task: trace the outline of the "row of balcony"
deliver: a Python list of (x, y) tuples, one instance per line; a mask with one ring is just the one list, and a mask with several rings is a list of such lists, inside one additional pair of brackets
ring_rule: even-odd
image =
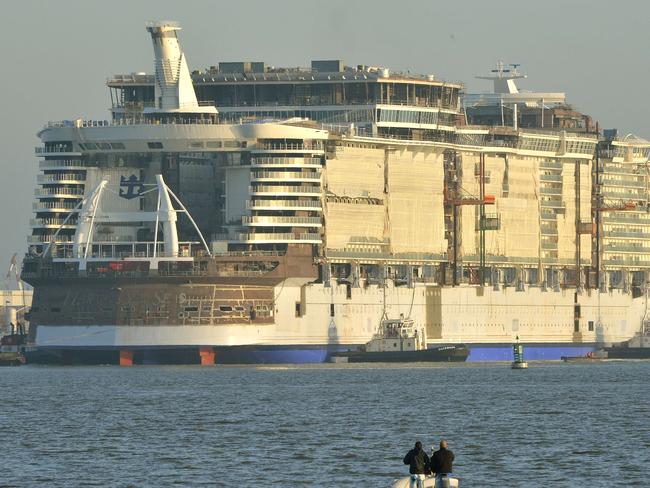
[(564, 164), (560, 161), (541, 161), (539, 164), (540, 169), (562, 169), (563, 165)]
[(86, 169), (86, 165), (81, 161), (77, 159), (56, 159), (54, 160), (41, 160), (39, 163), (39, 167), (42, 169)]
[(309, 152), (318, 152), (323, 151), (324, 145), (322, 141), (302, 142), (291, 143), (271, 141), (269, 142), (263, 142), (257, 145), (257, 150), (272, 151), (286, 151)]
[(35, 212), (49, 211), (54, 212), (67, 212), (74, 211), (78, 208), (78, 203), (70, 202), (63, 202), (58, 201), (54, 202), (33, 202), (32, 207)]
[(616, 224), (623, 223), (635, 225), (639, 225), (650, 226), (650, 222), (649, 215), (644, 212), (641, 214), (637, 213), (625, 212), (626, 213), (613, 211), (611, 212), (604, 213), (603, 218), (604, 223)]
[(562, 183), (562, 178), (563, 178), (561, 174), (540, 174), (539, 177), (540, 181), (545, 182), (553, 182)]
[(321, 190), (319, 186), (293, 186), (258, 185), (254, 186), (249, 186), (249, 195), (260, 195), (283, 196), (293, 195), (297, 194), (309, 196), (321, 196)]
[(600, 181), (602, 185), (607, 186), (628, 188), (629, 187), (635, 188), (640, 187), (644, 188), (646, 181), (643, 176), (629, 177), (623, 178), (625, 177), (610, 175), (601, 175)]
[(322, 221), (320, 217), (285, 216), (244, 216), (241, 223), (245, 226), (280, 226), (301, 227), (322, 227)]
[(604, 230), (602, 235), (606, 238), (621, 238), (644, 239), (650, 239), (650, 233), (645, 233), (638, 231), (637, 232), (631, 231), (612, 231)]
[(639, 176), (639, 170), (638, 166), (633, 164), (628, 165), (617, 166), (609, 165), (605, 165), (602, 169), (600, 174), (604, 175), (611, 174), (620, 174), (632, 176)]
[[(30, 235), (27, 239), (28, 243), (33, 244), (46, 244), (51, 242), (54, 234), (50, 234), (44, 235), (38, 234), (40, 235)], [(54, 240), (56, 242), (63, 242), (61, 243), (69, 242), (73, 242), (73, 236), (69, 235), (58, 234)]]
[(294, 210), (322, 211), (322, 206), (320, 200), (306, 200), (302, 199), (298, 200), (285, 200), (279, 199), (275, 200), (265, 199), (260, 199), (256, 200), (247, 200), (247, 209), (258, 210), (285, 210), (289, 209)]
[(76, 173), (65, 173), (61, 174), (41, 174), (37, 175), (37, 183), (42, 184), (51, 184), (55, 183), (60, 184), (84, 184), (86, 178), (84, 174)]
[(287, 243), (296, 242), (318, 244), (322, 242), (321, 234), (315, 233), (304, 233), (300, 234), (286, 233), (241, 233), (239, 236), (239, 241), (247, 243)]
[(293, 167), (297, 166), (304, 167), (315, 167), (320, 168), (321, 166), (320, 158), (300, 157), (281, 157), (259, 156), (254, 156), (251, 161), (251, 166), (264, 167)]
[(547, 195), (562, 195), (562, 188), (552, 187), (540, 187), (540, 194)]
[(279, 172), (277, 171), (255, 171), (251, 176), (251, 181), (283, 181), (306, 182), (320, 183), (320, 172), (296, 171)]
[(84, 195), (84, 188), (38, 188), (34, 190), (35, 197), (50, 197), (73, 198), (78, 198)]
[(60, 155), (64, 154), (71, 155), (81, 155), (81, 153), (73, 150), (69, 147), (65, 145), (60, 146), (44, 147), (39, 146), (35, 148), (35, 156), (42, 157), (50, 155)]
[(31, 218), (30, 221), (30, 227), (34, 228), (35, 227), (58, 228), (62, 226), (65, 228), (76, 228), (76, 220), (71, 218), (64, 224), (65, 218)]
[(646, 255), (650, 253), (650, 247), (644, 247), (639, 245), (635, 245), (616, 243), (604, 243), (603, 248), (605, 252), (609, 251), (610, 252), (614, 251), (618, 252), (629, 253), (637, 253)]

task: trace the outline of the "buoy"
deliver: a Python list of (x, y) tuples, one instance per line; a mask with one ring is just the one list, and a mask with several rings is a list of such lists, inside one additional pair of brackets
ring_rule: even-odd
[(518, 336), (517, 341), (513, 346), (513, 361), (511, 365), (512, 369), (528, 369), (528, 363), (524, 360), (524, 356), (523, 352), (524, 350), (523, 345), (518, 342)]

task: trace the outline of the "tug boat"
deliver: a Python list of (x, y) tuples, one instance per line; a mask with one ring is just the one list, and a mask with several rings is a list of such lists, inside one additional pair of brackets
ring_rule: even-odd
[(431, 348), (427, 348), (425, 327), (416, 327), (412, 319), (401, 316), (399, 319), (383, 319), (380, 324), (378, 330), (369, 342), (357, 350), (332, 353), (330, 362), (340, 363), (386, 362), (465, 362), (469, 354), (469, 349), (464, 345), (439, 346)]
[(0, 366), (15, 366), (25, 364), (26, 360), (24, 354), (27, 336), (21, 323), (16, 327), (15, 331), (12, 324), (10, 333), (0, 338)]
[(648, 324), (644, 321), (643, 329), (640, 331), (633, 337), (627, 341), (613, 345), (604, 349), (608, 359), (650, 359), (650, 328), (648, 328)]

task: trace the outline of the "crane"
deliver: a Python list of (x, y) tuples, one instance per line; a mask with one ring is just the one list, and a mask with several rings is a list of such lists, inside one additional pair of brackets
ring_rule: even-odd
[(481, 153), (479, 157), (479, 170), (477, 175), (479, 179), (479, 196), (471, 195), (462, 195), (457, 187), (455, 191), (450, 192), (446, 184), (443, 191), (445, 204), (452, 207), (453, 223), (453, 256), (452, 267), (454, 275), (453, 282), (455, 286), (457, 283), (458, 249), (458, 207), (467, 205), (480, 207), (477, 229), (480, 235), (480, 242), (479, 246), (480, 254), (479, 280), (482, 286), (485, 282), (485, 230), (498, 230), (498, 218), (488, 218), (485, 213), (485, 205), (495, 205), (495, 195), (485, 195), (485, 154)]

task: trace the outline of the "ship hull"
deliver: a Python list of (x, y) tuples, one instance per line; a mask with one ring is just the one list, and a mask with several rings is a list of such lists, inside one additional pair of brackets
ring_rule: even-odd
[[(350, 355), (354, 355), (350, 346), (324, 346), (305, 345), (301, 346), (248, 346), (214, 347), (214, 364), (316, 364), (329, 362), (332, 357)], [(42, 347), (29, 349), (25, 354), (28, 364), (73, 365), (119, 365), (120, 352), (124, 348), (110, 347), (103, 348), (91, 347), (60, 348), (56, 347)], [(477, 362), (512, 361), (512, 346), (508, 344), (467, 344), (468, 355), (453, 357), (432, 353), (434, 346), (421, 357), (406, 353), (399, 357), (353, 358), (347, 362), (418, 362), (422, 361)], [(133, 353), (133, 363), (144, 365), (186, 365), (201, 364), (200, 348), (195, 346), (170, 347), (140, 346), (127, 349)], [(539, 344), (525, 345), (525, 356), (527, 360), (540, 361), (559, 361), (564, 356), (581, 356), (597, 350), (596, 343), (576, 345), (568, 344)]]
[[(135, 364), (192, 364), (200, 362), (200, 348), (211, 348), (215, 353), (214, 362), (228, 364), (274, 364), (327, 362), (332, 352), (352, 350), (370, 340), (385, 309), (388, 316), (410, 316), (418, 326), (426, 327), (428, 348), (465, 344), (471, 349), (467, 362), (512, 361), (511, 345), (517, 338), (525, 345), (526, 360), (561, 360), (561, 356), (581, 356), (596, 350), (598, 344), (628, 339), (637, 330), (645, 311), (645, 299), (618, 292), (599, 295), (595, 290), (578, 295), (572, 290), (546, 291), (531, 286), (521, 293), (512, 289), (493, 290), (486, 287), (444, 287), (418, 283), (413, 287), (388, 285), (385, 290), (375, 285), (349, 289), (344, 285), (316, 283), (295, 278), (249, 290), (243, 285), (147, 283), (131, 284), (126, 282), (111, 286), (112, 300), (105, 301), (106, 284), (90, 286), (69, 285), (65, 288), (47, 284), (36, 289), (35, 302), (40, 311), (36, 314), (33, 341), (39, 352), (29, 361), (69, 364), (118, 364), (120, 351), (133, 352)], [(217, 319), (218, 309), (225, 304), (242, 316), (263, 298), (268, 302), (266, 317)], [(102, 318), (106, 323), (82, 323), (84, 317)], [(57, 308), (64, 310), (57, 319), (50, 311)], [(204, 309), (212, 315), (204, 318)]]

